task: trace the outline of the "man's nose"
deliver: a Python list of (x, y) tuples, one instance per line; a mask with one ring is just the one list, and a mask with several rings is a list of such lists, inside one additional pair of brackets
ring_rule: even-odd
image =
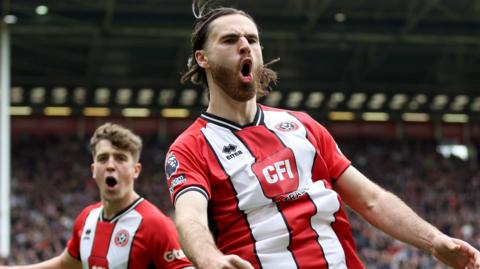
[(246, 54), (250, 54), (251, 51), (250, 44), (247, 38), (243, 36), (239, 38), (240, 45), (239, 50), (241, 55)]
[(115, 161), (113, 157), (110, 157), (107, 162), (107, 170), (114, 170), (115, 168)]

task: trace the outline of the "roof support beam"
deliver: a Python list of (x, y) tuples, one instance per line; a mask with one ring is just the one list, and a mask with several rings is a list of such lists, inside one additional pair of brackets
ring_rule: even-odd
[(86, 79), (88, 87), (92, 87), (95, 83), (95, 78), (98, 74), (99, 66), (101, 63), (101, 56), (104, 49), (104, 38), (105, 34), (110, 34), (111, 32), (112, 25), (115, 9), (116, 0), (107, 0), (105, 3), (105, 9), (103, 21), (101, 30), (95, 32), (92, 38), (90, 51), (88, 59), (88, 65), (86, 71)]
[(420, 10), (419, 9), (417, 13), (414, 12), (416, 11), (414, 6), (417, 2), (414, 0), (410, 1), (409, 12), (407, 15), (406, 20), (406, 25), (402, 31), (403, 34), (406, 34), (412, 31), (419, 22), (427, 15), (430, 10), (438, 5), (441, 0), (429, 0)]
[(323, 14), (327, 9), (330, 4), (331, 4), (332, 0), (309, 0), (308, 9), (307, 7), (306, 14), (308, 20), (306, 24), (303, 28), (301, 34), (302, 39), (308, 39), (311, 34), (315, 31), (315, 27), (317, 24), (318, 20)]

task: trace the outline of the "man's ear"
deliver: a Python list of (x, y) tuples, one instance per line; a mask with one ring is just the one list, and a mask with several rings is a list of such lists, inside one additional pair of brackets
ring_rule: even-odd
[(141, 163), (136, 163), (134, 166), (134, 179), (137, 179), (141, 172), (142, 168), (142, 167)]
[(205, 51), (203, 50), (197, 50), (195, 53), (195, 59), (197, 63), (200, 67), (204, 68), (204, 69), (209, 67), (208, 58)]

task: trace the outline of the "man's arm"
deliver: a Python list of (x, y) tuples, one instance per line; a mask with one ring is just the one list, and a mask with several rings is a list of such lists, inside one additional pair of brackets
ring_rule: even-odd
[(6, 267), (0, 266), (0, 269), (12, 268), (13, 269), (82, 269), (81, 262), (70, 255), (66, 249), (60, 255), (49, 260), (36, 264), (24, 266), (20, 266)]
[(249, 262), (242, 259), (235, 255), (224, 255), (216, 246), (208, 226), (208, 220), (207, 211), (208, 203), (205, 197), (197, 191), (190, 191), (177, 198), (175, 205), (175, 220), (181, 244), (184, 251), (187, 256), (198, 269), (253, 269), (253, 267)]
[(365, 177), (365, 176), (351, 165), (338, 179), (335, 183), (334, 188), (348, 205), (371, 224), (384, 232), (397, 239), (403, 241), (426, 251), (430, 252), (442, 262), (454, 268), (480, 268), (480, 253), (467, 243), (461, 240), (448, 237), (433, 226), (422, 219), (409, 207), (395, 195), (385, 190)]

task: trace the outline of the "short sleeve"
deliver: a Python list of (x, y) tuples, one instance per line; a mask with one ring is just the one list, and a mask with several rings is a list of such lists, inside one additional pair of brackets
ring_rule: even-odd
[(178, 238), (178, 234), (174, 224), (167, 216), (154, 218), (156, 223), (152, 223), (151, 227), (162, 227), (162, 229), (156, 229), (152, 234), (151, 241), (151, 247), (148, 248), (152, 250), (152, 257), (154, 257), (154, 261), (156, 268), (177, 269), (184, 268), (188, 268), (192, 266), (186, 257), (180, 245)]
[(204, 159), (202, 157), (201, 147), (197, 146), (196, 140), (191, 139), (181, 143), (174, 144), (168, 152), (165, 161), (165, 171), (172, 204), (175, 206), (176, 199), (183, 194), (189, 191), (197, 191), (203, 195), (204, 195), (207, 200), (211, 198), (210, 191), (210, 186), (207, 166)]
[(83, 228), (86, 218), (87, 214), (87, 210), (85, 209), (80, 213), (82, 214), (78, 215), (74, 223), (73, 229), (71, 237), (67, 243), (67, 250), (70, 255), (75, 258), (79, 260), (80, 260), (80, 240)]

